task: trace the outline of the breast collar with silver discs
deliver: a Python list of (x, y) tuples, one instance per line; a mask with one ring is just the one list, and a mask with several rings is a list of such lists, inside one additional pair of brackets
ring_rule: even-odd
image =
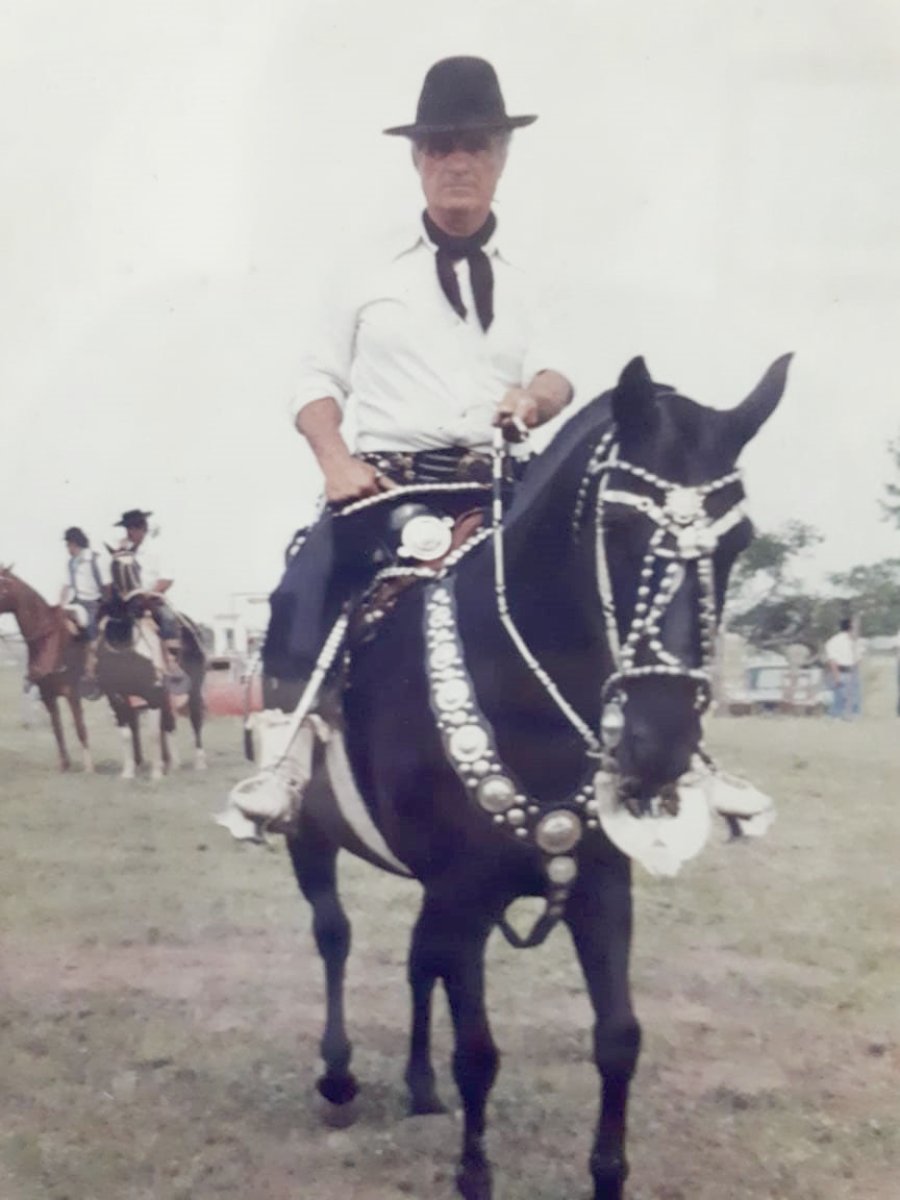
[(543, 869), (548, 883), (546, 910), (525, 940), (501, 920), (504, 935), (517, 946), (538, 945), (561, 916), (578, 868), (573, 852), (587, 830), (597, 828), (598, 822), (594, 782), (596, 763), (589, 759), (586, 775), (576, 791), (566, 800), (546, 806), (527, 794), (498, 754), (493, 728), (480, 707), (466, 662), (457, 623), (454, 580), (449, 578), (428, 586), (424, 608), (426, 667), (431, 705), (447, 758), (475, 807), (515, 841), (536, 846), (541, 853)]

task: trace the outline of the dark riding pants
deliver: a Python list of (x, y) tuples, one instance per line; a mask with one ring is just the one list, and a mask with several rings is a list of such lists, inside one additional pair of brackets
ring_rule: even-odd
[[(290, 547), (286, 571), (270, 599), (271, 617), (263, 649), (264, 674), (268, 677), (294, 683), (309, 677), (330, 631), (347, 602), (363, 591), (385, 559), (377, 556), (377, 540), (392, 506), (389, 502), (353, 516), (341, 517), (327, 511)], [(381, 452), (361, 456), (401, 486), (423, 485), (422, 499), (434, 509), (452, 516), (487, 502), (492, 474), (491, 458), (485, 453), (455, 447), (415, 453)], [(526, 469), (526, 461), (505, 459), (504, 478), (507, 500)], [(472, 485), (460, 491), (427, 492), (428, 484)], [(397, 498), (398, 505), (412, 498), (407, 492)]]

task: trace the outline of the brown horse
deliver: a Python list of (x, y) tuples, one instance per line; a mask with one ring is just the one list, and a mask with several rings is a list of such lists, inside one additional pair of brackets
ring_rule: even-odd
[(0, 613), (8, 612), (14, 615), (28, 649), (28, 679), (37, 686), (41, 698), (49, 714), (58, 747), (61, 771), (70, 770), (71, 762), (66, 746), (60, 710), (60, 698), (68, 701), (78, 738), (81, 744), (84, 771), (94, 771), (79, 691), (79, 683), (84, 673), (87, 642), (79, 637), (62, 607), (49, 605), (36, 590), (14, 575), (9, 567), (0, 567)]

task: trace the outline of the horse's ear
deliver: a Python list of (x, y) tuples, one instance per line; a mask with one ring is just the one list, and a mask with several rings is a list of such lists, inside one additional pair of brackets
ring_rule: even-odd
[(655, 386), (643, 358), (639, 356), (631, 360), (622, 371), (612, 397), (612, 406), (614, 418), (618, 429), (623, 433), (642, 433), (648, 429), (654, 409), (656, 391)]
[(729, 414), (731, 431), (738, 445), (742, 447), (754, 437), (762, 425), (772, 414), (780, 401), (786, 385), (788, 369), (793, 356), (790, 352), (774, 361), (765, 373), (760, 381), (750, 394)]

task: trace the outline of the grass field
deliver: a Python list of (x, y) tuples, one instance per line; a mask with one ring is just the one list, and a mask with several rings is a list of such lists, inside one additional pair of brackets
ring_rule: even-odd
[[(401, 1077), (406, 1040), (405, 952), (418, 889), (354, 862), (345, 862), (342, 886), (356, 935), (347, 1006), (363, 1090), (355, 1127), (324, 1129), (312, 1093), (322, 1012), (321, 973), (282, 845), (269, 850), (234, 844), (209, 821), (229, 784), (243, 774), (238, 723), (224, 718), (209, 725), (210, 772), (184, 770), (160, 784), (116, 778), (119, 743), (104, 705), (89, 708), (99, 773), (58, 775), (49, 727), (22, 728), (16, 672), (0, 669), (0, 954), (0, 1198), (13, 1200), (450, 1200), (458, 1137), (459, 1115), (405, 1119)], [(778, 798), (780, 818), (766, 842), (729, 846), (719, 830), (705, 853), (672, 882), (636, 878), (637, 926), (633, 982), (646, 1042), (633, 1092), (630, 1200), (895, 1200), (900, 1194), (900, 980), (898, 869), (900, 842), (900, 721), (873, 719), (853, 725), (774, 718), (711, 721), (708, 743), (733, 770), (746, 773)], [(590, 1194), (586, 1165), (598, 1090), (590, 1055), (590, 1015), (567, 935), (559, 929), (541, 950), (516, 954), (496, 937), (490, 942), (490, 1000), (504, 1062), (489, 1111), (498, 1200), (577, 1200)], [(449, 1029), (441, 1001), (436, 1036), (443, 1096), (457, 1107), (448, 1069)]]

